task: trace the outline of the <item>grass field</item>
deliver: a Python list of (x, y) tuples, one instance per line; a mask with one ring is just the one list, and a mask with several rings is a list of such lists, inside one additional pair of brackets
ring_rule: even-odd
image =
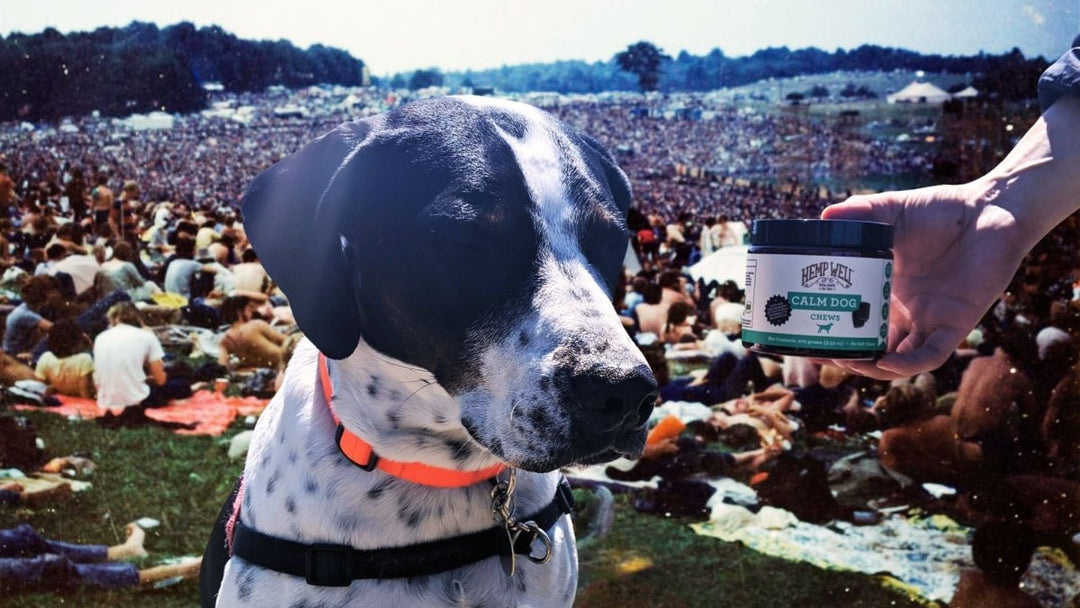
[[(152, 556), (139, 564), (149, 566), (166, 557), (201, 554), (212, 522), (242, 465), (227, 460), (225, 439), (178, 436), (160, 429), (104, 430), (91, 423), (35, 412), (27, 414), (46, 443), (48, 458), (83, 452), (97, 463), (92, 490), (37, 509), (0, 507), (0, 528), (27, 522), (57, 540), (111, 545), (123, 541), (125, 523), (144, 516), (160, 520), (161, 525), (147, 533), (146, 546)], [(667, 607), (752, 608), (917, 606), (905, 597), (884, 588), (869, 576), (825, 571), (768, 557), (736, 545), (695, 535), (683, 521), (639, 514), (621, 497), (616, 500), (616, 524), (608, 536), (581, 549), (582, 566), (577, 605), (586, 608)], [(189, 581), (161, 589), (133, 589), (109, 592), (90, 590), (22, 592), (9, 596), (0, 591), (0, 606), (39, 608), (59, 606), (141, 608), (198, 606), (196, 583)], [(242, 430), (238, 422), (225, 437)]]

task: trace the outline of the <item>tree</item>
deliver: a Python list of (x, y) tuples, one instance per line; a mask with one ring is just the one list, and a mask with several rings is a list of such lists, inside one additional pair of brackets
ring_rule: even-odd
[(409, 89), (413, 90), (417, 90), (433, 86), (437, 87), (443, 85), (444, 77), (441, 71), (435, 67), (431, 69), (415, 71), (409, 80)]
[(661, 64), (665, 61), (670, 61), (671, 57), (665, 54), (651, 42), (641, 41), (627, 47), (625, 51), (617, 53), (614, 58), (622, 70), (635, 74), (638, 79), (640, 89), (644, 92), (657, 90), (659, 81)]
[(808, 91), (807, 96), (813, 98), (825, 98), (829, 96), (829, 90), (825, 86), (821, 85), (815, 85)]

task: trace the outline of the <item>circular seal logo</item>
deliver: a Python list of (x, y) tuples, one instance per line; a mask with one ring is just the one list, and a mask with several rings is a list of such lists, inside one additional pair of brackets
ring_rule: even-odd
[(883, 285), (882, 291), (882, 295), (885, 301), (888, 302), (891, 292), (891, 285), (889, 281), (885, 281)]
[(771, 324), (777, 326), (783, 325), (790, 319), (792, 308), (790, 303), (783, 295), (774, 295), (768, 299), (764, 309), (766, 320)]
[(882, 305), (882, 318), (887, 321), (889, 314), (889, 305), (887, 301)]
[(890, 279), (892, 275), (892, 264), (891, 262), (887, 262), (884, 269), (884, 272), (886, 279)]

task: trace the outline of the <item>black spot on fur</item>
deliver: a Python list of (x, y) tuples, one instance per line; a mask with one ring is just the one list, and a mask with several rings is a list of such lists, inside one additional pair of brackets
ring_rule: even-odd
[(420, 522), (424, 518), (422, 513), (420, 510), (410, 509), (405, 506), (402, 506), (398, 514), (399, 519), (405, 523), (408, 528), (415, 528)]
[(518, 338), (518, 342), (520, 347), (526, 347), (530, 343), (530, 339), (528, 335), (524, 332), (520, 332)]
[(472, 455), (473, 451), (466, 441), (453, 439), (448, 439), (444, 441), (446, 446), (449, 449), (451, 457), (458, 462), (463, 462), (469, 459)]
[(336, 517), (335, 522), (338, 528), (344, 531), (352, 531), (366, 523), (360, 513), (352, 511), (348, 511), (348, 512), (340, 514)]
[(369, 499), (376, 500), (380, 498), (385, 490), (392, 482), (389, 478), (378, 483), (367, 491), (367, 496)]
[(269, 478), (266, 485), (266, 491), (267, 495), (271, 495), (274, 491), (276, 485), (281, 476), (281, 470), (276, 468), (273, 474)]
[(305, 475), (303, 485), (304, 492), (309, 495), (317, 493), (319, 487), (317, 482), (313, 476), (309, 475)]
[(298, 459), (298, 455), (295, 449), (291, 449), (289, 453), (288, 458), (288, 462), (295, 465)]
[(379, 389), (379, 378), (376, 376), (372, 376), (369, 384), (367, 384), (366, 389), (369, 396), (374, 397), (378, 395)]
[(526, 593), (526, 586), (524, 570), (523, 569), (517, 571), (513, 579), (518, 592), (522, 594)]
[(396, 411), (392, 411), (387, 413), (387, 419), (391, 426), (393, 430), (399, 430), (400, 427), (401, 417), (400, 413)]
[(447, 419), (445, 415), (440, 413), (436, 413), (433, 420), (435, 424), (442, 425), (446, 423)]
[(286, 497), (285, 504), (285, 508), (288, 514), (295, 514), (297, 507), (295, 498), (291, 495)]
[(245, 602), (249, 599), (254, 589), (255, 583), (256, 571), (254, 567), (248, 566), (243, 571), (241, 574), (238, 589), (238, 599)]
[(547, 429), (550, 423), (550, 417), (546, 410), (542, 407), (535, 407), (528, 412), (527, 416), (532, 425), (533, 429), (538, 431)]

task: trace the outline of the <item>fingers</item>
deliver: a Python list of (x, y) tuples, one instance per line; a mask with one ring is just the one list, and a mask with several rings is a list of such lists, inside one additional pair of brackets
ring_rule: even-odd
[(854, 220), (873, 221), (894, 224), (903, 206), (902, 201), (893, 193), (881, 193), (872, 195), (859, 195), (851, 197), (842, 202), (825, 207), (821, 215), (822, 219), (831, 220)]
[(963, 338), (959, 330), (952, 328), (940, 328), (921, 344), (914, 344), (914, 335), (909, 335), (898, 345), (896, 351), (888, 354), (874, 361), (835, 360), (830, 363), (853, 373), (881, 380), (892, 380), (910, 377), (939, 368), (949, 357)]
[(941, 328), (933, 333), (926, 341), (917, 347), (906, 351), (904, 343), (897, 347), (897, 351), (884, 357), (877, 362), (880, 368), (906, 376), (911, 376), (940, 367), (950, 356), (964, 337), (960, 331), (952, 328)]

